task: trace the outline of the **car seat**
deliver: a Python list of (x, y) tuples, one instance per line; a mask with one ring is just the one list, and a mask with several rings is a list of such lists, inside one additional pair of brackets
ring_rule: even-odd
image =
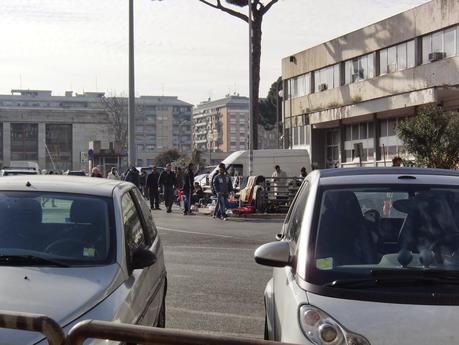
[(320, 220), (316, 249), (316, 258), (333, 258), (334, 265), (374, 264), (378, 262), (378, 255), (377, 246), (372, 238), (370, 229), (371, 225), (364, 217), (357, 198), (353, 192), (349, 191), (327, 191), (324, 198)]

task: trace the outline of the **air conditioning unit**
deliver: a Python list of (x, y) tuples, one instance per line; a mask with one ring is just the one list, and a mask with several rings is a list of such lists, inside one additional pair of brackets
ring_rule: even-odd
[(446, 53), (444, 52), (433, 52), (428, 54), (428, 60), (431, 62), (437, 61), (442, 59), (446, 57)]
[(328, 89), (328, 87), (326, 83), (323, 83), (318, 85), (318, 90), (320, 91), (324, 91)]

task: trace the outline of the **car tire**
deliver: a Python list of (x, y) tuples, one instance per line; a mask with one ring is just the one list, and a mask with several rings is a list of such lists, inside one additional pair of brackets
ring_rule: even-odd
[(166, 309), (165, 302), (165, 298), (164, 296), (161, 308), (159, 315), (159, 318), (156, 327), (163, 328), (165, 328), (166, 320)]

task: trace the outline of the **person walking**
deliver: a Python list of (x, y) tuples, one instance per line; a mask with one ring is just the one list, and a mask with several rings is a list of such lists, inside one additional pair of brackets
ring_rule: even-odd
[(125, 177), (125, 181), (133, 183), (138, 188), (140, 187), (139, 174), (139, 173), (136, 167), (132, 166), (127, 172)]
[(165, 204), (167, 211), (167, 213), (171, 213), (175, 194), (174, 192), (176, 187), (177, 181), (175, 173), (172, 170), (172, 164), (168, 163), (165, 170), (160, 174), (158, 185), (163, 186), (164, 190), (164, 194)]
[(146, 197), (148, 196), (146, 192), (146, 184), (147, 176), (145, 172), (143, 171), (142, 170), (139, 174), (139, 188), (143, 196)]
[(191, 198), (192, 198), (194, 182), (194, 178), (193, 163), (189, 163), (189, 164), (186, 171), (184, 175), (183, 193), (184, 209), (184, 215), (188, 215), (189, 213), (191, 216)]
[(160, 175), (157, 171), (156, 165), (152, 167), (152, 172), (148, 175), (146, 185), (147, 192), (149, 196), (151, 210), (152, 209), (160, 210), (159, 203), (159, 181)]
[(118, 174), (117, 169), (116, 167), (112, 167), (110, 171), (107, 176), (107, 179), (114, 180), (120, 180), (120, 176)]
[(226, 209), (226, 201), (230, 192), (233, 190), (231, 178), (226, 174), (225, 165), (221, 164), (219, 167), (219, 172), (213, 180), (213, 184), (215, 192), (217, 196), (217, 205), (218, 209), (217, 214), (220, 213), (223, 220), (227, 220)]

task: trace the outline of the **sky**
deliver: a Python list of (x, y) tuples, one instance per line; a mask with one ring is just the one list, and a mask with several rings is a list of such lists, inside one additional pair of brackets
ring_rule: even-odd
[[(52, 90), (54, 95), (63, 95), (67, 89), (75, 92), (102, 91), (110, 95), (128, 95), (128, 0), (0, 0), (0, 94), (9, 94), (12, 88)], [(159, 95), (176, 96), (193, 105), (209, 99), (219, 99), (230, 93), (248, 94), (248, 26), (244, 21), (212, 8), (196, 0), (135, 0), (135, 61), (136, 95)], [(266, 96), (270, 86), (281, 74), (281, 59), (285, 57), (424, 3), (427, 0), (279, 0), (264, 17), (263, 25), (260, 97)]]

